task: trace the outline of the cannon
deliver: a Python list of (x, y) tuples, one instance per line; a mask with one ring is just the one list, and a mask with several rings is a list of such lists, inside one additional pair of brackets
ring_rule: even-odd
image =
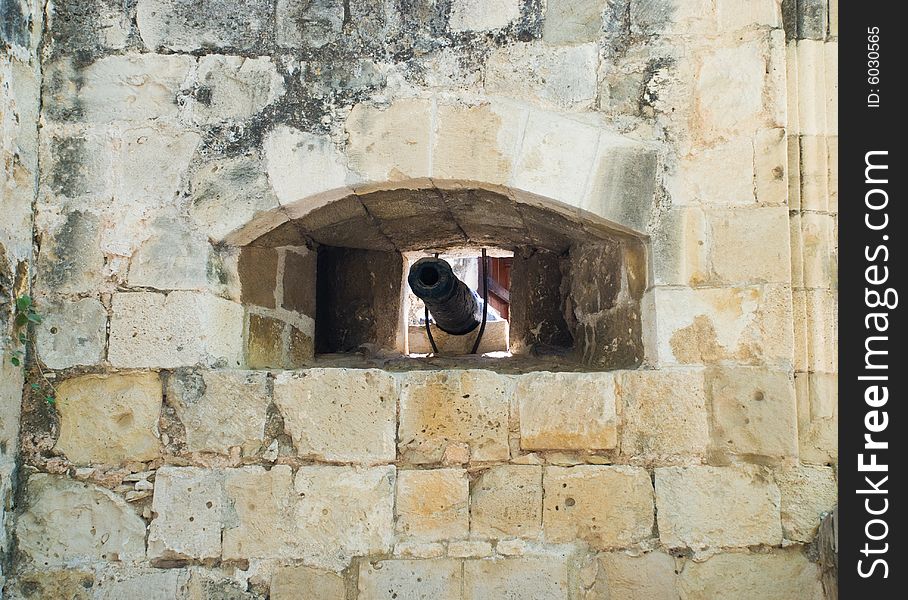
[(431, 314), (438, 328), (451, 335), (464, 335), (473, 331), (483, 320), (482, 306), (478, 297), (468, 286), (455, 275), (449, 263), (439, 258), (422, 258), (412, 265), (408, 274), (408, 283), (414, 294), (422, 300)]

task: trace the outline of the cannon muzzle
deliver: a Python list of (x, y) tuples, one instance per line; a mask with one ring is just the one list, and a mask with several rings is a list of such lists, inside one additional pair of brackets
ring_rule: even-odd
[(464, 335), (474, 330), (482, 322), (482, 312), (480, 303), (476, 295), (465, 283), (458, 279), (447, 262), (438, 258), (422, 258), (411, 266), (408, 276), (408, 283), (413, 292), (425, 303), (439, 328), (448, 334), (457, 335)]

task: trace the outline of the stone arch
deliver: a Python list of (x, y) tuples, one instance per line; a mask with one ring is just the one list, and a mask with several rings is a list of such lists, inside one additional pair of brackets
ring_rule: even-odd
[[(465, 180), (418, 179), (329, 190), (260, 215), (231, 237), (240, 246), (239, 271), (243, 301), (249, 311), (247, 353), (252, 367), (297, 367), (308, 363), (316, 352), (349, 351), (365, 347), (372, 351), (407, 352), (406, 334), (400, 331), (406, 253), (487, 247), (513, 253), (513, 286), (512, 351), (602, 369), (637, 367), (643, 358), (640, 302), (647, 285), (646, 239), (642, 234), (574, 206), (504, 186)], [(319, 327), (340, 342), (325, 346)], [(341, 307), (337, 313), (326, 312), (329, 305)]]

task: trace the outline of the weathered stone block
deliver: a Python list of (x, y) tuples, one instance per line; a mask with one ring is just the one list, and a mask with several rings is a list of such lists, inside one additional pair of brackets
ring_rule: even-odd
[(143, 598), (143, 600), (170, 600), (180, 597), (185, 591), (190, 575), (189, 571), (185, 569), (152, 569), (144, 567), (129, 566), (103, 571), (97, 576), (94, 588), (94, 600), (121, 600), (129, 598)]
[(297, 499), (292, 522), (299, 523), (299, 537), (300, 555), (308, 564), (336, 571), (345, 568), (353, 556), (389, 553), (393, 542), (395, 466), (383, 466), (364, 469), (352, 467), (300, 467), (293, 484)]
[(227, 510), (223, 471), (192, 467), (164, 467), (158, 469), (155, 475), (152, 511), (156, 516), (149, 526), (148, 547), (148, 556), (151, 561), (196, 560), (207, 562), (219, 560), (221, 556), (221, 537), (225, 511)]
[[(81, 85), (61, 93), (55, 112), (62, 113), (65, 106), (70, 108), (69, 113), (86, 122), (137, 121), (165, 117), (175, 117), (179, 109), (176, 98), (195, 60), (189, 56), (146, 54), (127, 54), (106, 57), (95, 61), (78, 74)], [(55, 68), (60, 69), (65, 62)]]
[(560, 556), (544, 556), (546, 557), (474, 560), (464, 562), (463, 600), (480, 600), (490, 598), (532, 598), (536, 600), (566, 600), (569, 596), (569, 571), (567, 561)]
[(300, 456), (330, 461), (375, 463), (394, 460), (397, 388), (394, 377), (380, 370), (326, 369), (311, 369), (294, 374), (284, 373), (278, 375), (274, 385), (275, 402), (283, 414), (286, 429), (290, 434)]
[(798, 446), (796, 403), (792, 378), (789, 373), (752, 368), (739, 367), (735, 368), (715, 368), (707, 371), (707, 391), (710, 401), (712, 440), (714, 449), (720, 453), (748, 455), (779, 459), (797, 456)]
[(621, 443), (621, 454), (639, 460), (664, 462), (689, 460), (698, 460), (706, 455), (710, 438), (706, 395), (703, 370), (698, 369), (686, 370), (622, 371), (616, 380), (620, 391), (622, 428)]
[(516, 0), (453, 0), (449, 22), (450, 29), (455, 32), (466, 31), (484, 31), (505, 28), (512, 22), (518, 19), (520, 15), (520, 2)]
[(278, 0), (276, 10), (276, 40), (279, 46), (290, 48), (308, 47), (319, 48), (330, 42), (341, 34), (345, 16), (343, 0), (316, 0), (312, 2), (300, 3), (289, 0)]
[(741, 29), (756, 27), (765, 27), (772, 28), (781, 27), (782, 19), (779, 0), (752, 0), (743, 2), (739, 0), (719, 0), (717, 7), (718, 18), (720, 30), (735, 31)]
[(598, 555), (599, 574), (593, 589), (593, 593), (600, 593), (611, 600), (675, 600), (679, 597), (676, 570), (676, 559), (669, 555), (661, 552), (651, 552), (637, 556), (616, 552)]
[(603, 27), (603, 16), (608, 0), (549, 0), (546, 5), (546, 11), (543, 29), (543, 38), (545, 42), (552, 44), (571, 44), (597, 41)]
[(142, 40), (152, 50), (163, 48), (177, 52), (189, 52), (205, 48), (232, 49), (248, 53), (255, 52), (267, 53), (270, 48), (273, 7), (267, 0), (243, 0), (237, 5), (226, 4), (220, 0), (205, 0), (201, 2), (181, 0), (139, 0), (137, 7), (137, 23)]
[(386, 598), (419, 598), (445, 600), (461, 600), (462, 564), (460, 560), (442, 559), (440, 560), (387, 560), (376, 562), (364, 561), (360, 564), (358, 582), (359, 599), (367, 600), (378, 600)]
[(657, 190), (656, 183), (659, 179), (659, 159), (655, 149), (617, 136), (603, 135), (598, 148), (589, 186), (580, 204), (582, 208), (604, 218), (639, 232), (646, 231), (653, 216)]
[[(327, 136), (319, 136), (285, 126), (278, 126), (271, 131), (265, 139), (263, 145), (269, 178), (274, 192), (282, 205), (290, 204), (346, 185), (348, 176), (346, 165), (347, 159)], [(317, 207), (316, 198), (310, 199), (315, 205), (298, 207), (301, 216)]]
[(106, 344), (107, 312), (100, 302), (92, 297), (70, 302), (56, 302), (39, 308), (44, 320), (38, 328), (37, 347), (39, 357), (46, 366), (53, 369), (60, 369), (76, 366), (97, 364), (103, 357)]
[(838, 386), (836, 374), (822, 373), (795, 373), (795, 384), (797, 397), (800, 458), (802, 462), (816, 464), (836, 464), (838, 459)]
[(803, 465), (776, 470), (775, 477), (781, 493), (781, 520), (786, 539), (808, 543), (812, 541), (825, 514), (833, 511), (837, 501), (837, 488), (835, 472), (831, 467), (819, 467)]
[(301, 523), (296, 520), (295, 510), (297, 498), (292, 489), (292, 471), (287, 465), (277, 465), (266, 471), (263, 467), (254, 466), (226, 470), (224, 476), (224, 487), (226, 495), (226, 505), (225, 523), (222, 535), (222, 556), (224, 560), (248, 560), (254, 558), (297, 558), (300, 554), (298, 547)]
[(753, 139), (749, 136), (736, 136), (716, 144), (706, 149), (681, 157), (673, 175), (668, 176), (666, 186), (673, 200), (679, 204), (741, 205), (752, 206), (755, 202), (754, 182)]
[(432, 134), (431, 121), (432, 107), (430, 101), (419, 99), (402, 99), (381, 110), (368, 104), (357, 104), (351, 111), (345, 125), (348, 136), (347, 149), (351, 168), (368, 180), (379, 181), (423, 177), (430, 173), (430, 138)]
[(472, 486), (470, 505), (471, 522), (470, 529), (473, 534), (493, 538), (514, 537), (535, 538), (541, 535), (542, 529), (543, 490), (542, 483), (542, 467), (533, 465), (504, 465), (491, 468), (481, 473)]
[(711, 600), (717, 598), (732, 600), (746, 600), (756, 598), (771, 600), (788, 600), (795, 598), (806, 600), (821, 600), (826, 597), (820, 583), (817, 565), (809, 561), (799, 547), (788, 549), (780, 549), (768, 554), (719, 554), (703, 562), (689, 562), (679, 576), (682, 597), (689, 600)]
[(266, 308), (275, 308), (278, 268), (278, 251), (273, 248), (263, 248), (251, 246), (246, 246), (240, 250), (237, 267), (241, 286), (241, 303), (246, 304), (252, 304)]
[(7, 590), (8, 597), (26, 600), (40, 600), (50, 598), (65, 598), (69, 600), (93, 600), (94, 573), (75, 570), (42, 570), (38, 571), (20, 574), (14, 581), (9, 582)]
[(408, 373), (401, 387), (398, 447), (402, 459), (416, 464), (435, 463), (449, 460), (453, 462), (507, 460), (509, 456), (508, 439), (508, 403), (512, 383), (509, 378), (490, 372), (477, 370)]
[(63, 294), (73, 294), (95, 292), (102, 286), (105, 257), (101, 250), (101, 220), (98, 215), (87, 211), (76, 210), (67, 213), (61, 218), (48, 217), (48, 221), (44, 221), (42, 213), (35, 216), (39, 231), (40, 249), (37, 259), (37, 283), (41, 290)]
[(113, 296), (110, 334), (109, 359), (112, 365), (119, 367), (158, 367), (167, 368), (199, 364), (236, 367), (242, 364), (242, 347), (243, 311), (240, 305), (211, 295), (181, 291), (176, 291), (166, 295), (148, 292), (117, 293)]
[(469, 483), (465, 471), (460, 469), (437, 469), (435, 470), (400, 470), (397, 475), (397, 494), (395, 506), (397, 518), (396, 527), (399, 537), (426, 542), (441, 541), (465, 537), (470, 533), (469, 520)]
[(25, 558), (37, 566), (43, 567), (100, 561), (132, 561), (145, 559), (145, 526), (143, 521), (122, 498), (105, 489), (78, 482), (62, 477), (38, 473), (30, 476), (26, 488), (26, 509), (17, 521), (18, 548)]
[(742, 44), (735, 46), (719, 46), (703, 57), (696, 84), (696, 102), (702, 135), (708, 138), (743, 132), (759, 118), (763, 109), (767, 70), (767, 61), (763, 54), (763, 49), (759, 43)]
[(280, 204), (269, 184), (264, 164), (256, 157), (244, 157), (217, 159), (205, 164), (193, 172), (190, 182), (191, 194), (190, 215), (212, 239), (219, 240), (250, 222), (256, 215), (275, 208)]
[(784, 128), (771, 128), (758, 131), (754, 137), (754, 185), (756, 199), (759, 205), (764, 206), (788, 205), (795, 206), (795, 202), (790, 202), (788, 196), (789, 177), (793, 175), (789, 172), (788, 151), (788, 137)]
[(647, 349), (653, 349), (653, 359), (662, 364), (711, 364), (724, 361), (734, 361), (740, 364), (758, 365), (763, 364), (790, 368), (793, 344), (790, 322), (792, 318), (791, 293), (787, 286), (683, 289), (656, 288), (650, 292), (655, 305), (650, 335), (655, 335)]
[(469, 106), (454, 104), (440, 104), (437, 109), (435, 134), (432, 149), (432, 176), (437, 178), (471, 180), (495, 184), (505, 184), (509, 179), (515, 159), (515, 153), (523, 121), (527, 113), (525, 108), (499, 101), (494, 103)]
[(761, 544), (776, 545), (781, 544), (782, 534), (780, 519), (780, 491), (767, 471), (756, 467), (725, 467), (692, 466), (657, 468), (655, 478), (656, 502), (660, 540), (668, 548), (688, 547), (695, 550), (711, 547), (731, 547)]
[(152, 221), (147, 230), (149, 237), (136, 248), (130, 260), (128, 282), (130, 286), (165, 290), (176, 289), (199, 290), (209, 289), (209, 278), (212, 260), (211, 256), (212, 250), (205, 232), (194, 229), (191, 222), (183, 217), (172, 215), (162, 215)]
[(493, 52), (486, 62), (485, 89), (490, 94), (533, 100), (542, 105), (557, 108), (575, 109), (589, 107), (597, 95), (597, 77), (598, 51), (595, 44), (583, 44), (567, 46), (552, 46), (536, 43), (507, 46)]
[(66, 380), (57, 386), (57, 406), (61, 416), (60, 434), (55, 447), (76, 464), (103, 463), (150, 460), (160, 454), (160, 444), (156, 434), (162, 401), (162, 386), (157, 374), (152, 372), (108, 375), (87, 375)]
[(631, 33), (648, 35), (657, 34), (665, 35), (704, 34), (712, 34), (716, 31), (717, 21), (715, 0), (630, 0), (629, 12), (631, 21), (630, 26)]
[(518, 404), (520, 424), (520, 447), (526, 450), (582, 449), (589, 450), (611, 449), (617, 446), (616, 384), (612, 374), (538, 373), (519, 377), (515, 390), (515, 397)]
[(227, 454), (231, 447), (240, 446), (246, 455), (255, 453), (263, 440), (268, 406), (271, 400), (268, 390), (266, 373), (260, 372), (235, 371), (204, 371), (200, 372), (177, 372), (168, 377), (167, 393), (168, 401), (174, 408), (185, 429), (186, 447), (190, 452), (213, 452)]
[(282, 286), (282, 305), (285, 309), (297, 312), (314, 318), (316, 314), (316, 266), (317, 255), (315, 251), (295, 250), (288, 250), (283, 253), (284, 259)]
[(764, 283), (788, 283), (791, 278), (791, 258), (789, 249), (788, 210), (784, 207), (720, 210), (710, 210), (706, 212), (710, 253), (711, 280), (729, 284)]
[(324, 571), (304, 566), (276, 567), (271, 579), (269, 594), (270, 600), (297, 600), (303, 591), (318, 592), (320, 600), (346, 600), (346, 583), (341, 576), (332, 572)]
[(207, 55), (199, 59), (197, 79), (196, 101), (193, 105), (193, 116), (198, 123), (210, 123), (245, 119), (254, 115), (283, 95), (283, 81), (269, 57), (249, 58), (239, 56)]
[(268, 316), (254, 313), (250, 313), (248, 319), (246, 353), (246, 363), (249, 368), (256, 369), (280, 368), (284, 366), (285, 331), (287, 324), (282, 320)]
[(654, 519), (653, 498), (653, 486), (648, 472), (641, 468), (626, 466), (604, 466), (582, 465), (571, 467), (546, 467), (543, 481), (544, 495), (543, 526), (546, 540), (555, 543), (572, 543), (580, 539), (599, 549), (627, 546), (651, 537)]

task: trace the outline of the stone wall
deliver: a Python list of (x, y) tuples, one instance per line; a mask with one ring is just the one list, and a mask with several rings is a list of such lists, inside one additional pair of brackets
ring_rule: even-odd
[[(62, 0), (47, 4), (42, 45), (10, 41), (2, 73), (25, 69), (4, 85), (3, 126), (18, 147), (17, 201), (3, 212), (22, 216), (4, 236), (3, 296), (28, 288), (27, 259), (37, 247), (32, 290), (42, 321), (26, 375), (3, 366), (4, 465), (21, 461), (18, 481), (3, 472), (4, 491), (19, 486), (5, 594), (12, 598), (296, 598), (301, 588), (331, 599), (398, 597), (604, 599), (825, 598), (815, 540), (818, 525), (836, 501), (835, 325), (835, 4), (770, 0), (241, 0)], [(514, 277), (533, 278), (574, 302), (562, 308), (529, 297), (513, 317), (547, 325), (518, 331), (519, 345), (557, 345), (568, 336), (593, 351), (569, 367), (458, 359), (345, 365), (315, 357), (320, 295), (290, 274), (319, 272), (315, 258), (329, 246), (388, 254), (473, 241), (528, 239), (539, 249), (566, 230), (588, 243), (598, 230), (610, 232), (595, 245), (574, 245), (568, 266), (559, 247), (517, 257)], [(453, 196), (475, 204), (471, 219), (443, 218)], [(420, 238), (427, 217), (441, 223), (435, 238)], [(400, 286), (396, 266), (376, 286)], [(53, 404), (27, 384), (55, 388)], [(21, 433), (15, 450), (22, 388)]]

